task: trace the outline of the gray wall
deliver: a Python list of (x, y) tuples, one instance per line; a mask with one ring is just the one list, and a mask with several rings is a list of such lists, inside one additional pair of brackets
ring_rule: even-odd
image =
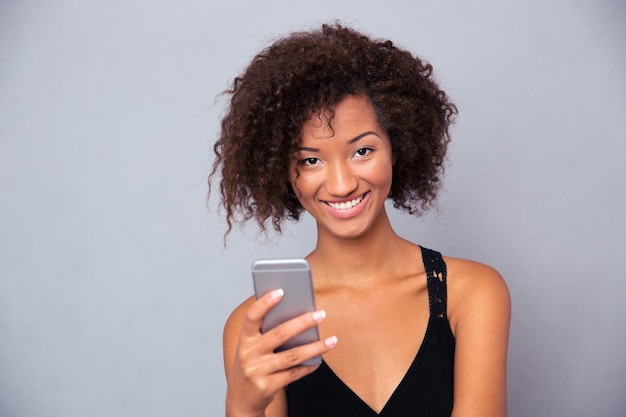
[(314, 237), (310, 218), (267, 246), (260, 245), (253, 229), (233, 233), (227, 250), (222, 247), (223, 224), (212, 199), (207, 209), (205, 177), (212, 159), (211, 147), (225, 103), (215, 97), (259, 49), (277, 35), (335, 18), (375, 35), (392, 38), (434, 63), (440, 80), (460, 108), (440, 210), (417, 220), (396, 212), (392, 220), (404, 236), (453, 256), (476, 259), (498, 267), (510, 286), (513, 302), (509, 371), (509, 416), (623, 416), (626, 388), (624, 279), (626, 114), (626, 6), (618, 0), (500, 2), (496, 1), (229, 1), (219, 5), (208, 1), (121, 0), (94, 2), (63, 0), (28, 2), (3, 0), (0, 8), (0, 417), (154, 416), (217, 416), (223, 413), (224, 380), (221, 359), (221, 328), (228, 313), (252, 290), (248, 267), (255, 257), (303, 255), (311, 249)]

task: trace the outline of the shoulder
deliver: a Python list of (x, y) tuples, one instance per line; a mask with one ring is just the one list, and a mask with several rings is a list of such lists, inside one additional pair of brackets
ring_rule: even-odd
[(224, 326), (223, 335), (224, 363), (227, 369), (232, 361), (232, 360), (237, 343), (247, 311), (255, 300), (254, 295), (245, 300), (234, 309), (227, 319)]
[(498, 271), (490, 266), (468, 260), (445, 258), (448, 274), (448, 316), (451, 328), (455, 338), (454, 387), (454, 397), (455, 401), (453, 415), (465, 415), (497, 416), (506, 415), (506, 372), (508, 341), (510, 322), (510, 297), (506, 283)]
[(230, 314), (225, 324), (225, 331), (229, 330), (233, 327), (238, 327), (240, 328), (243, 321), (248, 310), (252, 304), (255, 300), (255, 296), (251, 296), (246, 299), (233, 310)]
[(448, 257), (444, 257), (447, 271), (448, 303), (448, 312), (453, 331), (457, 324), (472, 316), (495, 315), (502, 317), (510, 317), (510, 294), (505, 281), (501, 275), (495, 268), (482, 263), (464, 259)]

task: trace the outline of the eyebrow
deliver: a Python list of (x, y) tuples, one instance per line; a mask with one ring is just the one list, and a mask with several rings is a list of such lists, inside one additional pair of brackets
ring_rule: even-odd
[[(352, 144), (356, 142), (366, 136), (370, 135), (374, 135), (380, 138), (380, 137), (376, 132), (370, 131), (365, 131), (367, 132), (362, 133), (355, 137), (347, 141), (347, 144)], [(300, 151), (320, 152), (320, 148), (304, 147), (299, 147), (297, 149)]]
[(368, 131), (359, 135), (354, 138), (349, 140), (347, 143), (350, 144), (354, 143), (366, 136), (371, 134), (376, 136), (379, 137), (380, 137), (378, 134), (372, 131)]

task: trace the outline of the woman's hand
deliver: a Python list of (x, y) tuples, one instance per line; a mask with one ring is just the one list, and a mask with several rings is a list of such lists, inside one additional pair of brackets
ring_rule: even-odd
[(286, 405), (283, 389), (286, 385), (314, 371), (318, 366), (304, 366), (299, 364), (331, 349), (336, 343), (335, 337), (301, 346), (277, 353), (274, 350), (296, 335), (320, 323), (325, 317), (325, 311), (318, 311), (304, 314), (286, 322), (263, 334), (260, 329), (264, 318), (269, 311), (281, 301), (283, 294), (282, 290), (275, 290), (256, 300), (251, 298), (238, 307), (228, 319), (224, 333), (224, 355), (227, 378), (226, 415), (232, 417), (265, 416), (269, 405), (274, 401), (271, 408), (273, 415), (280, 416), (286, 415)]

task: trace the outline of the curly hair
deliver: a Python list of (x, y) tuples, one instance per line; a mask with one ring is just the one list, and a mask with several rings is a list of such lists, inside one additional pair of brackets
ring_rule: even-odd
[(298, 220), (303, 210), (289, 182), (289, 168), (300, 139), (302, 126), (317, 110), (326, 109), (332, 114), (334, 106), (347, 96), (361, 94), (369, 98), (376, 112), (379, 124), (388, 132), (396, 159), (390, 195), (394, 206), (417, 216), (433, 204), (440, 186), (440, 177), (449, 140), (448, 129), (458, 110), (433, 79), (432, 66), (386, 40), (374, 40), (350, 28), (335, 24), (323, 24), (319, 30), (296, 32), (278, 40), (254, 57), (249, 65), (224, 93), (230, 95), (230, 102), (221, 123), (221, 133), (213, 148), (216, 156), (209, 178), (209, 193), (212, 176), (217, 172), (221, 173), (220, 187), (221, 203), (226, 212), (227, 235), (234, 221), (242, 223), (254, 218), (263, 233), (269, 221), (276, 232), (280, 233), (284, 219)]

